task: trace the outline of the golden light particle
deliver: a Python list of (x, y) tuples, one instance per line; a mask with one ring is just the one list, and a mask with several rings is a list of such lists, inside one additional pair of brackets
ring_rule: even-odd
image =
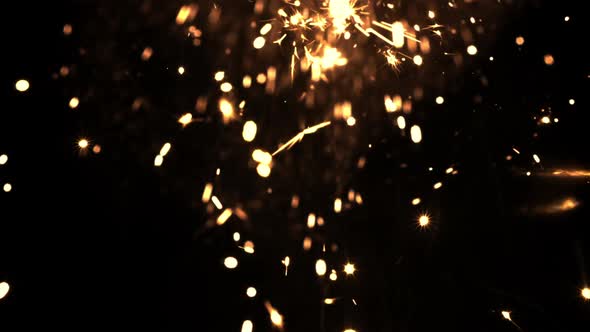
[(257, 293), (257, 292), (256, 288), (252, 287), (248, 287), (246, 291), (247, 296), (251, 298), (255, 297)]
[(354, 264), (350, 263), (346, 263), (344, 267), (344, 272), (348, 275), (353, 275), (356, 270)]
[(342, 200), (340, 198), (336, 198), (334, 202), (334, 212), (336, 213), (340, 213), (342, 209)]
[(265, 84), (267, 80), (267, 78), (265, 74), (263, 73), (261, 73), (257, 75), (256, 79), (257, 83), (261, 84)]
[(253, 160), (259, 163), (269, 165), (272, 163), (272, 156), (270, 153), (263, 151), (259, 149), (257, 149), (253, 151), (252, 156)]
[(574, 105), (575, 104), (575, 100), (573, 99), (569, 99), (569, 105)]
[(261, 36), (259, 36), (253, 41), (253, 45), (255, 49), (260, 49), (264, 47), (266, 42), (265, 38)]
[(535, 154), (533, 154), (533, 158), (536, 163), (540, 163), (541, 161), (539, 156)]
[(27, 80), (21, 79), (22, 80), (18, 80), (15, 84), (15, 88), (20, 92), (24, 92), (28, 90), (30, 86), (29, 82)]
[(587, 300), (590, 300), (590, 288), (586, 287), (582, 289), (581, 292), (582, 297)]
[(227, 82), (225, 82), (220, 85), (220, 89), (221, 91), (226, 93), (230, 92), (233, 88), (232, 84)]
[(442, 182), (438, 182), (434, 184), (433, 188), (436, 190), (441, 188), (442, 186)]
[(6, 164), (8, 160), (8, 156), (6, 154), (2, 154), (1, 156), (0, 154), (0, 165), (2, 165)]
[(569, 16), (565, 16), (564, 19), (565, 22), (567, 22), (571, 19), (570, 18)]
[(453, 167), (449, 167), (445, 172), (446, 174), (450, 174), (454, 171)]
[(223, 71), (219, 71), (215, 73), (214, 78), (217, 82), (222, 81), (225, 77), (225, 72)]
[(331, 281), (336, 281), (337, 279), (337, 274), (336, 270), (333, 269), (331, 272), (329, 277)]
[(502, 311), (501, 313), (504, 319), (508, 320), (509, 321), (513, 320), (511, 318), (511, 312), (509, 311)]
[(163, 164), (163, 156), (162, 156), (158, 154), (155, 158), (154, 161), (154, 166), (159, 167)]
[(334, 303), (335, 301), (335, 299), (333, 298), (326, 298), (325, 300), (324, 298), (324, 303), (328, 305), (330, 305)]
[(78, 144), (79, 148), (84, 149), (86, 149), (89, 145), (89, 141), (86, 139), (80, 139), (78, 142)]
[(171, 149), (171, 144), (169, 143), (165, 143), (161, 149), (159, 154), (164, 157), (165, 156), (168, 154)]
[(477, 47), (473, 45), (469, 45), (467, 48), (467, 53), (470, 55), (476, 55), (478, 51)]
[(221, 213), (217, 219), (217, 225), (221, 226), (222, 225), (226, 223), (228, 219), (232, 216), (233, 213), (231, 209), (227, 208)]
[(411, 203), (415, 206), (420, 204), (421, 203), (421, 199), (419, 198), (414, 198)]
[(411, 127), (411, 131), (410, 132), (412, 141), (415, 143), (420, 143), (422, 140), (422, 133), (420, 127), (417, 125), (415, 125)]
[(12, 189), (12, 185), (9, 183), (5, 183), (3, 187), (4, 192), (8, 192), (7, 193), (11, 191)]
[(431, 19), (435, 18), (435, 12), (430, 10), (428, 12), (428, 17)]
[(6, 282), (1, 282), (0, 285), (0, 300), (4, 298), (8, 293), (10, 289), (10, 287), (8, 283)]
[(270, 23), (266, 23), (260, 30), (260, 34), (264, 36), (265, 35), (272, 29), (272, 25)]
[(347, 125), (352, 127), (353, 126), (356, 124), (356, 120), (355, 118), (351, 116), (352, 117), (348, 117), (346, 121)]
[(430, 223), (430, 217), (427, 215), (421, 215), (418, 220), (418, 222), (421, 227), (425, 227), (429, 225)]
[(547, 116), (545, 116), (541, 118), (541, 122), (544, 124), (549, 124), (551, 121), (549, 117)]
[(63, 31), (64, 35), (71, 35), (71, 34), (73, 31), (72, 25), (70, 24), (65, 24), (63, 27)]
[(265, 301), (265, 306), (270, 316), (270, 319), (273, 325), (279, 328), (283, 328), (283, 318), (281, 314), (274, 308), (272, 306), (269, 301)]
[(241, 330), (241, 332), (252, 332), (253, 330), (253, 325), (252, 321), (248, 320), (245, 320), (242, 325)]
[(141, 60), (146, 61), (150, 59), (153, 54), (153, 49), (150, 47), (146, 47), (142, 52), (141, 56)]
[(312, 239), (310, 237), (306, 236), (303, 241), (303, 248), (306, 252), (307, 251), (311, 248), (312, 244)]
[(553, 65), (554, 63), (554, 57), (550, 54), (546, 54), (544, 57), (544, 63), (549, 66)]
[(444, 102), (444, 97), (440, 96), (438, 96), (435, 100), (435, 102), (439, 105), (443, 104)]
[(213, 186), (211, 183), (207, 183), (204, 188), (202, 195), (202, 202), (204, 203), (208, 203), (211, 197)]
[(259, 163), (256, 169), (260, 177), (266, 178), (270, 175), (271, 171), (271, 169), (269, 165), (268, 164), (260, 163)]
[(235, 257), (229, 256), (224, 259), (224, 266), (229, 269), (235, 269), (238, 265), (238, 261)]
[(225, 122), (226, 122), (232, 119), (234, 115), (234, 107), (231, 102), (230, 102), (226, 99), (223, 98), (219, 100), (219, 109), (222, 114), (224, 121)]
[(76, 97), (74, 97), (70, 99), (69, 103), (69, 107), (72, 109), (74, 109), (78, 107), (79, 103), (79, 99)]
[(249, 254), (253, 254), (255, 252), (254, 247), (254, 243), (251, 241), (246, 241), (244, 244), (243, 250), (247, 253)]
[(234, 232), (233, 235), (233, 240), (236, 242), (240, 241), (241, 236), (239, 232)]
[(244, 124), (242, 132), (243, 139), (247, 142), (251, 142), (255, 139), (257, 132), (257, 126), (255, 122), (253, 121), (248, 121), (244, 123)]
[(404, 117), (403, 116), (399, 116), (396, 120), (397, 126), (402, 130), (406, 128), (406, 121)]
[(413, 57), (413, 61), (417, 66), (421, 66), (423, 64), (423, 60), (421, 56), (419, 55), (417, 55)]
[(358, 332), (356, 330), (352, 329), (347, 329), (342, 332)]
[(182, 75), (185, 73), (185, 68), (183, 66), (179, 66), (181, 67), (178, 67), (178, 72), (181, 76)]
[(316, 218), (315, 214), (311, 213), (308, 215), (307, 222), (307, 226), (308, 228), (312, 228), (315, 227), (316, 222)]
[(175, 20), (178, 25), (180, 25), (184, 24), (187, 20), (189, 21), (193, 19), (196, 15), (198, 12), (198, 6), (196, 5), (183, 5), (179, 10), (179, 11)]
[(252, 83), (252, 78), (249, 76), (247, 75), (243, 77), (242, 84), (244, 88), (250, 88)]
[(68, 67), (67, 66), (63, 66), (61, 67), (59, 72), (62, 77), (64, 77), (68, 75), (70, 71)]
[(94, 152), (92, 153), (98, 154), (100, 153), (102, 149), (100, 145), (96, 144), (95, 146), (94, 144), (92, 151)]
[(519, 36), (517, 37), (516, 37), (515, 41), (518, 46), (522, 46), (523, 45), (525, 41), (524, 37), (520, 36)]
[(186, 113), (179, 118), (178, 122), (184, 126), (186, 126), (192, 122), (192, 117), (193, 117), (191, 113)]
[(323, 276), (325, 275), (327, 271), (327, 267), (326, 263), (323, 259), (319, 259), (316, 261), (315, 268), (316, 274), (319, 276)]
[(219, 199), (215, 196), (212, 196), (211, 200), (217, 209), (219, 210), (223, 209), (223, 206)]

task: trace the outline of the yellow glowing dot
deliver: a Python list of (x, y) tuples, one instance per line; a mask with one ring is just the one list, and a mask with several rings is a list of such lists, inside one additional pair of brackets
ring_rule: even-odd
[(154, 166), (159, 167), (163, 164), (163, 156), (158, 154), (155, 158), (154, 161)]
[(429, 225), (430, 221), (430, 217), (427, 215), (421, 215), (418, 220), (418, 222), (421, 227), (425, 227)]
[(411, 127), (411, 131), (410, 132), (412, 141), (415, 143), (420, 143), (422, 140), (422, 133), (420, 127), (416, 125), (415, 125)]
[(211, 200), (217, 209), (219, 210), (223, 209), (223, 206), (219, 199), (215, 196), (212, 196)]
[(324, 276), (326, 274), (327, 268), (326, 262), (322, 259), (318, 259), (316, 262), (315, 267), (316, 274), (320, 276)]
[(73, 30), (72, 25), (70, 24), (65, 24), (63, 27), (63, 31), (64, 35), (71, 35), (71, 34)]
[(270, 165), (261, 163), (259, 165), (258, 163), (257, 169), (256, 167), (257, 172), (261, 177), (266, 178), (270, 175), (271, 171)]
[(185, 68), (182, 66), (181, 65), (178, 69), (178, 73), (181, 75), (183, 75), (185, 71)]
[[(405, 30), (404, 26), (402, 22), (397, 21), (393, 23), (391, 27), (392, 37), (393, 46), (397, 48), (400, 48), (404, 46), (405, 40)], [(396, 57), (393, 57), (392, 59), (392, 60)]]
[(214, 78), (217, 81), (222, 81), (225, 77), (225, 72), (221, 71), (219, 71), (215, 73)]
[(253, 160), (259, 162), (259, 163), (268, 165), (271, 164), (272, 160), (272, 156), (270, 153), (263, 151), (259, 149), (257, 149), (253, 151), (252, 156)]
[(440, 96), (438, 96), (435, 100), (436, 103), (440, 105), (444, 103), (444, 97)]
[(228, 208), (229, 209), (226, 209), (221, 213), (217, 219), (217, 225), (221, 225), (220, 226), (226, 223), (228, 219), (232, 216), (232, 210)]
[(583, 296), (586, 300), (590, 300), (590, 288), (586, 287), (582, 289), (581, 292), (582, 298)]
[(185, 126), (191, 123), (192, 119), (192, 114), (190, 113), (186, 113), (179, 118), (178, 122), (184, 126)]
[(450, 167), (445, 171), (446, 174), (450, 174), (455, 170), (451, 167)]
[(229, 256), (224, 259), (224, 264), (226, 268), (231, 269), (235, 269), (238, 265), (238, 261), (235, 257)]
[(570, 18), (569, 16), (565, 16), (564, 19), (565, 22), (567, 22), (571, 19)]
[(356, 119), (353, 117), (349, 117), (346, 121), (347, 125), (352, 127), (353, 126), (356, 124)]
[(440, 182), (438, 182), (434, 184), (433, 188), (436, 190), (436, 189), (440, 189), (442, 187), (442, 183)]
[(545, 116), (541, 118), (541, 122), (545, 124), (547, 124), (551, 122), (550, 118), (547, 116)]
[(306, 236), (304, 239), (303, 244), (303, 248), (306, 252), (307, 251), (311, 248), (312, 244), (312, 240), (311, 238)]
[(526, 173), (526, 176), (530, 176), (531, 174), (530, 170), (529, 172), (528, 170)]
[(249, 76), (247, 75), (243, 77), (242, 84), (244, 88), (250, 88), (252, 83), (252, 78)]
[(335, 270), (332, 270), (329, 277), (331, 281), (336, 281), (337, 279), (337, 274)]
[(89, 141), (86, 139), (80, 139), (78, 142), (78, 146), (82, 149), (86, 149), (89, 145)]
[(27, 80), (21, 79), (22, 80), (18, 80), (15, 84), (15, 88), (20, 92), (24, 92), (28, 90), (30, 86), (29, 82)]
[(238, 106), (240, 108), (238, 109), (243, 109), (245, 107), (246, 103), (245, 99), (244, 101), (243, 99)]
[(3, 187), (4, 192), (8, 192), (7, 193), (11, 191), (12, 189), (12, 185), (9, 183), (5, 183)]
[(100, 153), (102, 149), (100, 145), (96, 144), (93, 148), (92, 151), (96, 154)]
[(79, 99), (75, 97), (74, 97), (70, 99), (69, 103), (69, 107), (73, 109), (77, 108), (79, 104)]
[(6, 154), (2, 154), (1, 156), (0, 154), (0, 165), (2, 165), (6, 164), (8, 160), (8, 156)]
[(244, 244), (243, 250), (247, 253), (249, 254), (253, 254), (255, 252), (254, 247), (254, 243), (251, 241), (246, 241)]
[(419, 198), (414, 198), (411, 203), (415, 206), (420, 204), (421, 203), (421, 199)]
[(570, 105), (574, 105), (575, 104), (575, 100), (573, 99), (569, 99), (569, 103)]
[(435, 17), (435, 12), (430, 10), (429, 12), (428, 10), (428, 16), (431, 20), (432, 19)]
[(476, 46), (472, 45), (471, 45), (467, 47), (467, 53), (470, 55), (476, 55), (478, 51)]
[(278, 327), (278, 328), (282, 328), (283, 324), (283, 318), (281, 314), (274, 308), (273, 308), (271, 304), (268, 301), (264, 303), (267, 310), (269, 313), (272, 324)]
[(544, 63), (549, 66), (553, 65), (554, 63), (554, 57), (550, 54), (548, 54), (544, 56)]
[(146, 47), (143, 51), (141, 55), (141, 59), (144, 61), (146, 61), (150, 59), (153, 53), (153, 49), (150, 47)]
[(8, 283), (6, 282), (1, 282), (0, 285), (0, 299), (3, 299), (8, 293), (10, 289), (10, 287)]
[(335, 301), (335, 299), (333, 298), (326, 298), (325, 300), (324, 298), (324, 303), (328, 305), (330, 305), (334, 303)]
[(509, 311), (502, 311), (501, 313), (504, 319), (509, 320), (507, 321), (511, 321), (511, 312)]
[(234, 107), (231, 102), (223, 98), (219, 100), (219, 109), (223, 116), (224, 122), (226, 122), (233, 118), (234, 114)]
[(347, 329), (342, 332), (358, 332), (356, 330), (352, 329)]
[(209, 202), (209, 200), (210, 200), (213, 188), (213, 186), (211, 183), (207, 183), (204, 188), (202, 195), (202, 202), (205, 203)]
[(536, 163), (540, 163), (541, 161), (538, 155), (534, 154), (533, 153), (533, 158)]
[(255, 49), (260, 49), (265, 46), (266, 41), (264, 37), (260, 36), (254, 40), (253, 45)]
[(316, 218), (315, 214), (311, 213), (308, 216), (307, 220), (307, 224), (308, 228), (312, 228), (315, 227), (316, 222)]
[(559, 119), (558, 118), (554, 118), (554, 122), (557, 123), (559, 122)]
[(263, 73), (261, 73), (257, 75), (256, 79), (257, 83), (262, 84), (266, 83), (267, 79), (266, 75)]
[(255, 297), (257, 293), (257, 292), (256, 288), (252, 287), (248, 287), (246, 291), (247, 296), (251, 298)]
[(221, 91), (226, 93), (230, 92), (233, 88), (232, 84), (227, 82), (221, 84), (220, 89)]
[(171, 149), (171, 144), (169, 143), (165, 143), (161, 149), (159, 154), (164, 157), (165, 156), (168, 154)]
[(260, 30), (260, 34), (263, 35), (265, 35), (272, 29), (272, 25), (270, 23), (266, 23)]
[(346, 263), (344, 267), (344, 272), (348, 275), (353, 275), (356, 270), (354, 264), (350, 263)]
[(234, 232), (233, 235), (233, 240), (236, 242), (240, 241), (241, 236), (239, 232)]
[(253, 121), (248, 121), (244, 123), (242, 134), (243, 138), (246, 142), (252, 142), (255, 138), (257, 131), (257, 126), (255, 122)]
[(396, 120), (398, 127), (403, 130), (404, 129), (406, 128), (406, 122), (404, 117), (403, 116), (399, 116)]
[(335, 213), (340, 213), (342, 209), (342, 200), (340, 198), (336, 198), (334, 202), (334, 209)]
[(421, 66), (423, 64), (423, 60), (421, 56), (419, 55), (417, 55), (413, 57), (413, 61), (417, 66)]
[(252, 332), (253, 330), (253, 325), (252, 321), (248, 320), (245, 320), (242, 325), (241, 330), (241, 332)]
[(524, 44), (525, 40), (524, 37), (520, 36), (518, 36), (515, 40), (516, 44), (520, 46)]
[(490, 56), (489, 59), (490, 61), (494, 61), (494, 57), (492, 56)]

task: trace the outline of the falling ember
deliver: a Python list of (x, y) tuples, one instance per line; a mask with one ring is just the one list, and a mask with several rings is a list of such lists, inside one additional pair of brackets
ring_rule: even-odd
[(435, 101), (438, 105), (442, 105), (444, 102), (444, 98), (442, 96), (438, 96)]
[(523, 45), (525, 41), (524, 37), (520, 36), (518, 36), (515, 40), (515, 41), (518, 46), (522, 46)]
[(261, 36), (258, 36), (253, 42), (253, 47), (256, 49), (260, 49), (264, 47), (266, 42), (265, 38)]
[(215, 80), (219, 82), (223, 80), (225, 77), (225, 72), (221, 71), (219, 71), (215, 73), (214, 78)]
[(216, 207), (216, 208), (220, 210), (223, 209), (223, 206), (220, 201), (216, 196), (212, 196), (212, 199), (211, 199), (213, 203)]
[(342, 209), (342, 200), (340, 198), (336, 198), (334, 202), (334, 212), (336, 213), (340, 213)]
[(264, 164), (268, 164), (267, 165), (272, 163), (272, 156), (270, 153), (263, 151), (259, 149), (257, 149), (253, 151), (252, 155), (252, 159), (257, 162)]
[(288, 272), (288, 268), (290, 264), (290, 258), (291, 257), (287, 256), (282, 260), (282, 263), (285, 267), (285, 276), (287, 276)]
[(449, 167), (445, 172), (446, 174), (450, 174), (453, 173), (454, 170), (453, 167)]
[(74, 97), (70, 99), (69, 103), (69, 107), (72, 109), (74, 109), (78, 107), (79, 103), (79, 99), (75, 97)]
[(186, 126), (191, 123), (192, 119), (192, 114), (190, 113), (186, 113), (179, 118), (178, 122), (184, 126)]
[(344, 272), (348, 275), (352, 275), (354, 274), (356, 270), (354, 264), (350, 263), (346, 263), (344, 267)]
[(153, 49), (150, 47), (146, 47), (143, 51), (141, 55), (141, 60), (146, 61), (150, 59), (153, 53)]
[(9, 183), (5, 183), (3, 187), (4, 192), (8, 193), (9, 192), (12, 190), (12, 185)]
[(586, 287), (582, 289), (581, 292), (582, 297), (586, 300), (590, 300), (590, 288)]
[(252, 321), (248, 320), (245, 320), (242, 325), (241, 330), (241, 332), (252, 332), (253, 330), (253, 325)]
[(234, 106), (226, 99), (223, 98), (219, 100), (219, 109), (223, 116), (223, 119), (225, 123), (229, 122), (234, 116)]
[(430, 223), (430, 218), (429, 216), (424, 214), (425, 215), (421, 215), (418, 220), (419, 226), (425, 228), (423, 227), (427, 227)]
[(6, 282), (1, 282), (0, 285), (0, 300), (4, 298), (8, 293), (10, 289), (10, 287), (8, 283)]
[(274, 309), (270, 303), (271, 302), (265, 301), (265, 306), (270, 316), (270, 319), (273, 325), (280, 329), (282, 329), (283, 325), (283, 317), (275, 308)]
[(167, 155), (171, 149), (171, 144), (169, 143), (165, 143), (161, 149), (159, 154), (163, 157)]
[(86, 139), (81, 139), (78, 141), (78, 145), (80, 149), (86, 149), (89, 145), (89, 141)]
[(477, 47), (473, 45), (471, 45), (467, 47), (467, 53), (470, 55), (476, 55), (478, 51)]
[(211, 197), (213, 186), (211, 183), (207, 183), (204, 188), (202, 195), (202, 202), (204, 203), (208, 203)]
[(185, 5), (180, 8), (180, 9), (177, 15), (176, 20), (176, 24), (180, 25), (184, 24), (187, 20), (189, 21), (193, 19), (196, 15), (198, 11), (198, 6), (196, 5)]
[(264, 178), (266, 178), (270, 176), (271, 170), (270, 166), (268, 164), (260, 163), (256, 168), (258, 175)]
[(220, 85), (220, 90), (225, 93), (228, 93), (232, 91), (233, 87), (231, 83), (225, 82)]
[(509, 311), (502, 311), (501, 313), (504, 319), (509, 320), (507, 321), (512, 321), (511, 316), (511, 312)]
[(421, 199), (419, 198), (414, 198), (411, 203), (415, 206), (420, 204), (421, 203)]
[(260, 34), (263, 35), (269, 34), (267, 33), (270, 32), (272, 28), (272, 25), (270, 23), (266, 23), (260, 30)]
[(163, 156), (162, 156), (158, 154), (155, 158), (154, 161), (154, 166), (159, 167), (163, 164)]
[(257, 292), (256, 288), (252, 287), (248, 287), (246, 291), (246, 293), (248, 297), (253, 298), (256, 296)]
[(238, 261), (235, 257), (229, 256), (224, 259), (224, 264), (226, 268), (231, 269), (235, 269), (238, 265)]
[(299, 133), (278, 149), (272, 154), (273, 156), (277, 154), (285, 149), (289, 149), (294, 145), (299, 142), (303, 139), (305, 135), (312, 134), (316, 132), (317, 130), (330, 125), (331, 124), (330, 120), (308, 128)]
[(315, 227), (316, 222), (316, 218), (315, 214), (311, 213), (308, 215), (307, 222), (307, 226), (308, 228), (312, 228)]
[(217, 225), (221, 226), (221, 225), (225, 224), (232, 214), (232, 210), (228, 208), (221, 213), (217, 219)]
[(239, 232), (234, 232), (233, 235), (233, 240), (236, 242), (240, 241), (241, 236)]
[(182, 66), (181, 65), (178, 69), (178, 73), (181, 75), (183, 75), (185, 72), (185, 68)]
[(402, 23), (398, 21), (398, 22), (393, 23), (391, 27), (393, 46), (397, 48), (401, 48), (404, 46), (405, 38), (405, 29)]
[(573, 105), (572, 106), (575, 104), (575, 100), (573, 99), (569, 99), (569, 105)]
[(553, 65), (554, 63), (554, 57), (550, 54), (548, 54), (544, 56), (544, 63), (549, 66)]
[(18, 80), (15, 84), (15, 88), (20, 92), (24, 92), (28, 90), (30, 86), (29, 82), (27, 80), (21, 79), (22, 80)]
[(245, 122), (243, 127), (242, 134), (243, 139), (247, 142), (252, 142), (256, 136), (257, 130), (257, 126), (255, 122), (253, 121), (249, 121)]
[(319, 276), (323, 276), (325, 275), (327, 271), (327, 267), (326, 263), (323, 259), (319, 259), (316, 261), (315, 268), (316, 274)]
[(306, 252), (307, 251), (311, 248), (312, 244), (312, 241), (310, 237), (305, 237), (303, 241), (303, 248)]
[(440, 182), (438, 182), (434, 184), (433, 188), (436, 190), (441, 188), (442, 187), (442, 183)]
[(402, 130), (406, 128), (406, 121), (404, 117), (403, 116), (399, 116), (396, 120), (397, 126)]
[(337, 272), (334, 270), (332, 270), (329, 277), (331, 281), (336, 281), (337, 279)]
[(244, 244), (243, 250), (247, 253), (249, 254), (253, 254), (255, 252), (254, 247), (254, 243), (251, 241), (246, 241)]
[(421, 56), (419, 55), (417, 55), (413, 57), (413, 61), (417, 66), (421, 66), (423, 64), (423, 60)]
[(533, 153), (533, 158), (536, 163), (540, 163), (541, 161), (538, 155), (534, 154)]
[(333, 298), (325, 298), (324, 301), (325, 304), (330, 305), (334, 303), (335, 301), (335, 299)]
[(411, 127), (411, 133), (410, 131), (412, 141), (415, 143), (420, 143), (422, 140), (422, 133), (420, 127), (416, 125), (415, 125)]
[(356, 330), (352, 329), (347, 329), (342, 332), (358, 332)]
[(0, 154), (0, 165), (2, 165), (6, 164), (8, 160), (8, 156), (6, 154), (2, 154), (1, 156)]
[(63, 31), (64, 35), (66, 35), (67, 36), (72, 34), (73, 30), (72, 25), (70, 24), (65, 24), (63, 27)]

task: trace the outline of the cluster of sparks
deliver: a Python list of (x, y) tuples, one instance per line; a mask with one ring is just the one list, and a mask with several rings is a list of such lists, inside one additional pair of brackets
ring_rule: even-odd
[[(239, 82), (231, 82), (231, 76), (221, 68), (214, 74), (214, 81), (218, 84), (221, 95), (211, 104), (205, 97), (197, 100), (196, 111), (203, 114), (210, 104), (214, 105), (223, 124), (228, 126), (241, 120), (241, 137), (250, 148), (251, 164), (261, 178), (269, 178), (277, 158), (310, 136), (329, 129), (343, 120), (351, 128), (357, 121), (352, 112), (352, 103), (348, 100), (335, 100), (329, 105), (331, 117), (308, 127), (291, 137), (283, 136), (285, 143), (264, 147), (255, 147), (262, 132), (253, 118), (243, 115), (248, 108), (248, 98), (239, 98), (238, 87), (247, 90), (256, 83), (264, 87), (265, 94), (274, 95), (279, 89), (292, 87), (299, 77), (306, 83), (298, 94), (302, 99), (311, 100), (311, 96), (318, 93), (320, 84), (328, 85), (340, 75), (357, 75), (347, 70), (348, 64), (358, 61), (352, 55), (362, 42), (372, 45), (369, 49), (395, 70), (400, 70), (401, 63), (408, 61), (419, 67), (424, 64), (431, 49), (431, 38), (442, 41), (444, 26), (435, 22), (436, 13), (432, 11), (424, 13), (431, 22), (421, 27), (404, 20), (386, 21), (378, 19), (368, 0), (328, 0), (318, 1), (288, 0), (272, 2), (265, 8), (266, 1), (257, 0), (253, 6), (256, 14), (271, 12), (275, 19), (256, 27), (256, 36), (250, 41), (254, 49), (261, 52), (267, 48), (289, 51), (285, 57), (289, 66), (281, 67), (277, 61), (257, 73), (246, 73)], [(208, 207), (214, 220), (208, 226), (221, 227), (227, 224), (234, 216), (241, 220), (249, 220), (248, 211), (237, 203), (223, 203), (222, 192), (217, 192), (213, 182), (207, 182), (202, 191), (201, 202)], [(384, 113), (397, 115), (393, 121), (401, 131), (409, 128), (409, 136), (414, 145), (423, 141), (422, 127), (403, 116), (411, 113), (413, 100), (397, 94), (382, 95)], [(351, 261), (336, 269), (323, 258), (317, 258), (314, 269), (318, 277), (327, 276), (333, 282), (337, 281), (339, 273), (352, 278), (358, 270)], [(330, 201), (334, 213), (338, 214), (353, 206), (363, 204), (362, 195), (353, 189), (349, 189), (347, 200), (341, 196)], [(581, 202), (569, 197), (539, 208), (537, 212), (551, 214), (575, 209)], [(197, 4), (181, 6), (176, 17), (176, 25), (183, 26), (196, 19), (200, 9)], [(264, 304), (272, 324), (278, 329), (285, 328), (285, 318), (267, 299)], [(590, 177), (590, 171), (558, 169), (544, 174), (553, 177)], [(172, 142), (164, 142), (152, 161), (155, 167), (163, 167), (166, 157), (172, 150)], [(310, 212), (304, 222), (309, 230), (322, 226), (326, 222), (323, 216)], [(429, 229), (435, 221), (427, 212), (418, 213), (414, 222), (421, 229)], [(80, 151), (92, 150), (96, 154), (101, 152), (101, 146), (92, 142), (89, 138), (81, 138), (76, 142)], [(254, 242), (242, 240), (239, 232), (234, 232), (234, 240), (246, 254), (254, 254)], [(176, 119), (183, 129), (195, 122), (196, 115), (185, 113)], [(239, 257), (227, 256), (223, 260), (223, 265), (230, 270), (239, 269)], [(195, 38), (195, 45), (200, 45), (203, 32), (191, 25), (187, 32)], [(16, 90), (23, 93), (30, 88), (29, 82), (21, 78), (15, 84)], [(547, 113), (538, 119), (541, 126), (559, 121)], [(208, 16), (210, 24), (219, 21), (219, 9), (214, 6)], [(287, 278), (293, 259), (286, 255), (281, 261)], [(441, 178), (459, 174), (454, 166), (441, 170)], [(243, 320), (241, 332), (252, 332), (255, 324), (250, 320)], [(147, 46), (140, 55), (142, 60), (147, 62), (155, 51)], [(81, 101), (76, 97), (70, 97), (68, 107), (73, 110), (80, 107)], [(9, 285), (3, 282), (0, 286), (0, 300), (8, 293)], [(472, 57), (478, 53), (477, 47), (471, 44), (464, 51)], [(303, 249), (307, 251), (313, 244), (310, 236), (303, 238)], [(407, 205), (418, 206), (424, 202), (422, 197), (414, 197)], [(249, 297), (257, 296), (256, 287), (248, 287), (245, 294)], [(590, 300), (590, 288), (582, 288), (581, 297)], [(299, 198), (295, 194), (290, 202), (293, 208), (299, 208)], [(432, 183), (432, 189), (436, 191), (443, 187), (443, 180)], [(515, 325), (508, 311), (501, 311), (502, 317)], [(337, 297), (326, 297), (321, 302), (329, 305), (336, 301)], [(530, 154), (534, 164), (540, 164), (542, 159), (536, 154)], [(381, 4), (386, 10), (395, 12), (395, 4)], [(544, 60), (547, 65), (553, 64), (552, 55), (545, 55)], [(436, 96), (435, 103), (441, 106), (445, 101), (443, 96)], [(179, 75), (185, 75), (186, 69), (182, 65), (177, 69)], [(518, 37), (515, 42), (520, 46), (524, 44), (524, 38)], [(9, 158), (2, 154), (0, 165), (4, 165)], [(3, 188), (6, 193), (13, 188), (7, 182)], [(365, 160), (361, 158), (358, 162), (358, 168), (364, 167)], [(290, 79), (288, 84), (282, 84), (284, 75)], [(346, 328), (344, 332), (357, 332), (351, 328)], [(276, 37), (272, 43), (266, 41), (272, 36)], [(71, 34), (70, 26), (63, 31)], [(521, 152), (515, 147), (514, 151), (518, 156)], [(453, 1), (448, 3), (450, 7), (456, 6)], [(321, 243), (324, 252), (327, 243)]]

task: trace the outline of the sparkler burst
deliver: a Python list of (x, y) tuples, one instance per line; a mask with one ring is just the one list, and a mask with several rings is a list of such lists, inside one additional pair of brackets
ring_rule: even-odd
[[(418, 316), (425, 303), (446, 313), (456, 310), (439, 299), (462, 303), (461, 312), (495, 322), (520, 330), (530, 325), (524, 312), (538, 305), (523, 304), (529, 296), (505, 289), (520, 289), (481, 279), (495, 276), (478, 263), (501, 261), (519, 276), (522, 247), (485, 239), (490, 229), (516, 229), (505, 238), (527, 237), (522, 228), (555, 223), (555, 218), (573, 218), (585, 213), (587, 198), (583, 188), (590, 178), (585, 162), (565, 158), (574, 148), (560, 136), (580, 130), (571, 120), (585, 101), (570, 85), (546, 90), (569, 64), (560, 46), (544, 47), (538, 41), (548, 34), (523, 27), (513, 32), (509, 21), (521, 8), (509, 1), (303, 0), (194, 0), (186, 3), (133, 1), (125, 8), (103, 3), (96, 14), (60, 22), (58, 32), (64, 50), (52, 66), (52, 84), (59, 84), (61, 107), (76, 131), (68, 134), (68, 153), (91, 172), (71, 167), (96, 187), (112, 187), (112, 191), (93, 194), (102, 198), (87, 202), (76, 193), (76, 204), (98, 214), (109, 201), (122, 210), (139, 206), (143, 213), (104, 213), (103, 220), (117, 215), (130, 224), (116, 225), (127, 232), (136, 218), (142, 220), (141, 228), (173, 240), (154, 256), (184, 252), (164, 269), (169, 274), (183, 274), (183, 280), (202, 280), (179, 306), (200, 301), (209, 307), (203, 316), (219, 317), (220, 330), (337, 331), (426, 330), (427, 319)], [(22, 153), (6, 149), (0, 140), (0, 179), (5, 196), (16, 197), (24, 190), (22, 177), (12, 176), (15, 165), (22, 165)], [(46, 81), (25, 72), (10, 76), (7, 88), (19, 102), (38, 95)], [(569, 293), (587, 307), (590, 291), (583, 271)], [(18, 296), (24, 284), (8, 280), (0, 283), (0, 302)], [(540, 26), (573, 24), (578, 18), (573, 13)], [(580, 272), (584, 270), (584, 245), (575, 240)], [(166, 212), (153, 212), (161, 201), (172, 202)], [(527, 79), (511, 76), (518, 68), (527, 68)], [(25, 148), (46, 149), (40, 139)], [(568, 225), (583, 234), (584, 226), (568, 221)], [(483, 294), (475, 306), (468, 294)], [(494, 52), (503, 42), (511, 52)], [(155, 196), (147, 203), (127, 203)], [(456, 284), (465, 284), (465, 292), (457, 292)], [(33, 122), (31, 112), (22, 123)], [(0, 282), (6, 277), (0, 265)], [(506, 244), (504, 255), (498, 243)], [(511, 302), (510, 311), (501, 308)]]

